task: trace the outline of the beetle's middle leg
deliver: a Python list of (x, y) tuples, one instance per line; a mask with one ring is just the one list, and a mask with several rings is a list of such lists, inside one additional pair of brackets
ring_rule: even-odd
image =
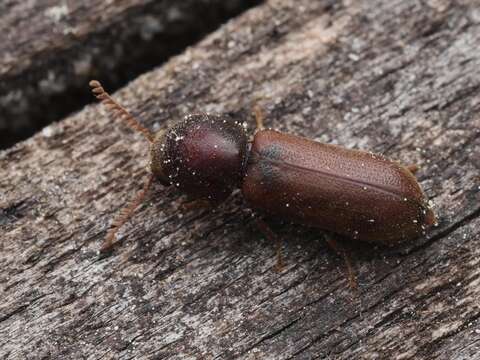
[(253, 111), (256, 123), (256, 128), (255, 132), (257, 132), (263, 130), (264, 130), (264, 115), (262, 110), (260, 106), (258, 104), (253, 107)]
[(284, 264), (281, 250), (281, 246), (282, 246), (280, 237), (274, 232), (266, 222), (259, 218), (255, 218), (255, 222), (257, 226), (264, 236), (270, 241), (276, 243), (276, 250), (277, 262), (275, 266), (275, 271), (280, 272), (284, 269)]
[(194, 199), (196, 200), (187, 201), (181, 204), (180, 206), (183, 211), (188, 211), (200, 209), (209, 209), (215, 207), (215, 203), (214, 205), (211, 201), (204, 199)]

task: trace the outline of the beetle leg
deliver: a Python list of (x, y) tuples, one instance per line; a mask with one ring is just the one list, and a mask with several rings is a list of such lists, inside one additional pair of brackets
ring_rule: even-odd
[(210, 208), (214, 207), (214, 205), (209, 201), (205, 199), (195, 199), (197, 200), (188, 201), (181, 204), (181, 206), (182, 210), (186, 211), (190, 211), (192, 210)]
[(419, 166), (415, 164), (412, 164), (405, 167), (408, 169), (412, 174), (414, 174), (419, 170)]
[(257, 226), (262, 233), (268, 240), (276, 243), (276, 250), (277, 262), (275, 266), (275, 271), (280, 272), (283, 270), (284, 266), (282, 254), (281, 249), (281, 240), (279, 236), (274, 232), (266, 222), (258, 218), (255, 221)]
[(263, 112), (260, 106), (259, 105), (255, 105), (253, 109), (254, 114), (256, 123), (256, 132), (260, 131), (264, 129), (264, 117)]
[(153, 174), (150, 174), (145, 182), (142, 190), (138, 192), (136, 196), (131, 200), (130, 200), (125, 207), (121, 209), (117, 216), (112, 223), (112, 226), (105, 237), (104, 242), (100, 250), (101, 253), (104, 253), (110, 250), (114, 244), (115, 235), (118, 231), (130, 218), (135, 210), (144, 200), (151, 186), (153, 179)]
[(326, 234), (324, 237), (327, 243), (338, 255), (342, 257), (344, 261), (346, 266), (349, 283), (351, 288), (355, 290), (358, 289), (358, 285), (351, 259), (350, 255), (344, 247), (337, 241), (331, 236)]

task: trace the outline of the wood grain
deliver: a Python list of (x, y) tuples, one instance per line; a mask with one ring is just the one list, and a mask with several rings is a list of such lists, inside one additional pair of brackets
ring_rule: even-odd
[(31, 135), (46, 125), (82, 108), (91, 99), (83, 90), (91, 77), (98, 77), (115, 90), (142, 73), (153, 68), (197, 41), (236, 14), (258, 3), (258, 0), (184, 0), (180, 1), (126, 0), (102, 1), (84, 0), (80, 1), (68, 0), (8, 0), (0, 2), (0, 148), (5, 148)]

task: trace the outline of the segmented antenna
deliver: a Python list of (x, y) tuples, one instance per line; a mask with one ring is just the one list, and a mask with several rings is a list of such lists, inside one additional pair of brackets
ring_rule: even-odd
[(113, 221), (111, 225), (111, 229), (108, 231), (103, 244), (100, 250), (102, 252), (106, 252), (111, 249), (114, 244), (115, 235), (118, 231), (129, 219), (135, 210), (144, 200), (151, 186), (153, 179), (153, 174), (150, 174), (145, 182), (142, 190), (138, 192), (134, 198), (130, 200), (124, 208), (122, 208), (116, 217)]
[(99, 99), (109, 112), (113, 119), (119, 119), (125, 122), (127, 126), (134, 130), (142, 133), (148, 141), (152, 143), (154, 140), (152, 133), (146, 128), (139, 123), (128, 111), (114, 100), (104, 89), (99, 81), (95, 80), (91, 80), (89, 84), (92, 89), (92, 92), (97, 99)]

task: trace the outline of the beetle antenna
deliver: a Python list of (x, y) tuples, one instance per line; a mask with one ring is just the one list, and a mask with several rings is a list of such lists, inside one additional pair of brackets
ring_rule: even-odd
[(134, 117), (123, 107), (114, 100), (104, 89), (99, 81), (95, 80), (91, 80), (89, 84), (92, 89), (92, 92), (95, 97), (100, 100), (102, 104), (106, 107), (110, 114), (113, 119), (117, 118), (124, 121), (128, 127), (134, 130), (143, 134), (147, 140), (151, 143), (155, 140), (152, 134), (148, 129), (141, 125), (139, 121)]
[(151, 186), (153, 179), (153, 174), (150, 174), (145, 182), (142, 190), (137, 193), (135, 197), (128, 202), (126, 206), (122, 208), (116, 217), (113, 221), (110, 229), (107, 233), (100, 251), (102, 253), (106, 252), (110, 250), (114, 244), (115, 235), (118, 231), (130, 218), (136, 209), (144, 200)]

